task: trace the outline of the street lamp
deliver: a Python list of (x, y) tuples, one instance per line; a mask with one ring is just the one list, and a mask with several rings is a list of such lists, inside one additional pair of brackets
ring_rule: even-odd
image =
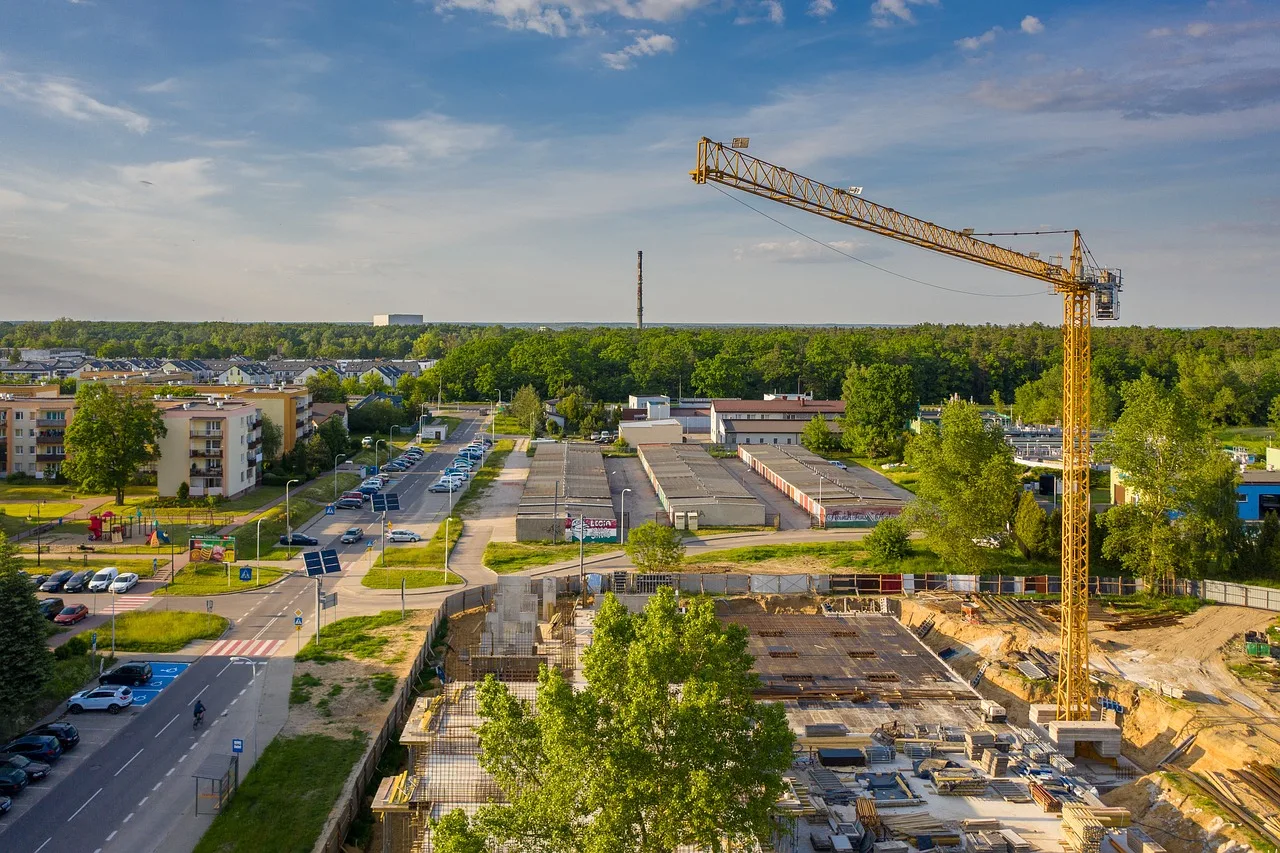
[(45, 500), (39, 499), (35, 501), (37, 520), (36, 530), (37, 548), (37, 566), (41, 566), (41, 507)]
[(346, 454), (339, 454), (335, 457), (334, 466), (334, 478), (335, 500), (335, 505), (338, 499), (338, 485), (337, 468), (339, 460), (347, 459)]
[(256, 529), (256, 556), (255, 561), (257, 564), (256, 568), (257, 576), (257, 585), (260, 585), (260, 564), (261, 560), (260, 551), (260, 537), (261, 525), (264, 518), (260, 517), (257, 522)]
[(389, 426), (387, 443), (388, 445), (388, 461), (392, 459), (393, 446), (391, 438), (393, 432), (400, 432), (403, 428), (397, 424)]
[[(260, 704), (263, 685), (258, 685), (257, 698), (255, 708), (255, 717), (253, 733), (254, 739), (254, 757), (256, 762), (258, 755), (258, 729), (260, 714)], [(256, 666), (257, 661), (253, 659), (240, 656), (233, 656), (229, 662), (233, 664), (249, 664), (253, 669), (253, 681), (256, 682), (257, 675)]]
[(286, 549), (287, 559), (291, 559), (292, 530), (291, 526), (290, 505), (290, 486), (294, 483), (301, 482), (297, 479), (290, 479), (286, 484), (286, 539)]
[(444, 541), (444, 562), (445, 586), (449, 584), (449, 536), (451, 517), (447, 515), (446, 520), (446, 535)]
[(625, 506), (625, 495), (632, 490), (629, 488), (623, 488), (621, 495), (621, 507), (619, 523), (619, 544), (625, 544), (625, 525), (626, 521)]
[(823, 485), (825, 481), (825, 477), (819, 473), (820, 484), (819, 485), (818, 512), (819, 526), (825, 529), (825, 513), (822, 507), (823, 498), (822, 497)]
[[(383, 443), (388, 443), (381, 439), (377, 439), (374, 446), (375, 452), (375, 474), (378, 468), (378, 446)], [(390, 460), (390, 447), (389, 445), (388, 458)]]

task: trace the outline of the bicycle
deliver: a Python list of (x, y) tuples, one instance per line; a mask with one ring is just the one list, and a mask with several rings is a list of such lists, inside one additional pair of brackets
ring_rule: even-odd
[(202, 723), (204, 714), (203, 710), (194, 715), (193, 722), (193, 730), (197, 729)]

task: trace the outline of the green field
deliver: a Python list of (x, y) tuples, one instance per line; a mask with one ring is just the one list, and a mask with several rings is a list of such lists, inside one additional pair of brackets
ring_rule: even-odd
[[(421, 568), (444, 568), (444, 539), (447, 525), (442, 521), (432, 537), (426, 544), (414, 545), (389, 545), (384, 553), (374, 561), (374, 568), (404, 567)], [(449, 544), (450, 552), (454, 548), (464, 529), (464, 521), (455, 515), (450, 518), (448, 526)]]
[(49, 522), (68, 515), (83, 508), (83, 504), (62, 501), (46, 500), (39, 503), (35, 501), (0, 503), (0, 531), (10, 536), (31, 528), (37, 525), (37, 511), (39, 514), (39, 522)]
[(529, 431), (527, 424), (522, 424), (509, 414), (503, 413), (497, 415), (494, 420), (494, 430), (497, 434), (518, 435), (527, 435)]
[(215, 639), (223, 634), (230, 623), (228, 619), (212, 614), (177, 611), (151, 611), (130, 611), (115, 618), (115, 647), (117, 651), (160, 653), (177, 652), (196, 639)]
[(365, 741), (362, 733), (359, 737), (342, 739), (321, 735), (306, 735), (290, 738), (277, 738), (267, 745), (224, 811), (216, 817), (195, 848), (195, 853), (309, 853), (315, 845), (348, 776), (365, 749)]
[(278, 569), (266, 567), (254, 568), (255, 581), (241, 582), (239, 578), (239, 565), (231, 565), (229, 586), (227, 568), (222, 564), (207, 564), (193, 563), (179, 570), (172, 582), (155, 590), (154, 595), (183, 596), (202, 596), (249, 590), (272, 583), (289, 573)]
[[(499, 574), (515, 573), (523, 569), (579, 559), (579, 543), (525, 543), (489, 542), (484, 553), (483, 562), (486, 567)], [(615, 543), (587, 543), (583, 547), (585, 557), (617, 551), (622, 548)]]
[(296, 662), (313, 661), (321, 663), (344, 659), (381, 659), (383, 651), (391, 639), (384, 634), (374, 634), (371, 630), (401, 624), (401, 612), (397, 610), (387, 610), (375, 616), (358, 616), (341, 619), (322, 627), (320, 633), (321, 644), (318, 648), (313, 637), (295, 657)]
[[(841, 541), (762, 545), (700, 552), (685, 558), (685, 564), (693, 570), (702, 565), (717, 564), (739, 564), (744, 566), (769, 562), (776, 564), (795, 560), (799, 570), (940, 574), (958, 571), (955, 567), (949, 566), (920, 541), (913, 541), (913, 554), (902, 561), (878, 564), (866, 553), (861, 541)], [(988, 562), (982, 574), (1027, 575), (1059, 574), (1060, 567), (1057, 561), (1027, 561), (1014, 547), (984, 552)]]
[[(373, 568), (362, 579), (362, 585), (369, 588), (382, 589), (400, 589), (402, 580), (406, 589), (421, 589), (446, 585), (446, 576), (442, 570), (423, 569)], [(451, 571), (448, 576), (448, 584), (456, 585), (462, 582), (460, 576)]]

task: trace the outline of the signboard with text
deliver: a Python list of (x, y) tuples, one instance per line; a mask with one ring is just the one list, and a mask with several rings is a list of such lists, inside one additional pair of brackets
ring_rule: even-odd
[(593, 542), (603, 542), (616, 541), (618, 534), (617, 521), (613, 519), (597, 518), (573, 518), (565, 520), (565, 530), (566, 540)]
[(894, 506), (878, 506), (876, 507), (850, 507), (828, 508), (826, 512), (826, 523), (828, 527), (873, 527), (884, 519), (899, 516), (902, 507)]
[(190, 562), (235, 562), (236, 537), (232, 536), (197, 536), (189, 538), (189, 554)]

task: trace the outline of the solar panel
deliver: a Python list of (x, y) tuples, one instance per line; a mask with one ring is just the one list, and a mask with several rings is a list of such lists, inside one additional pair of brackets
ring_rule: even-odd
[(320, 552), (304, 552), (303, 557), (307, 576), (318, 576), (324, 574), (324, 569)]
[(319, 552), (319, 556), (322, 563), (324, 573), (334, 573), (342, 571), (337, 552), (333, 549), (327, 549)]
[(376, 494), (372, 496), (372, 508), (374, 512), (397, 511), (401, 509), (398, 494), (391, 493), (385, 494)]

